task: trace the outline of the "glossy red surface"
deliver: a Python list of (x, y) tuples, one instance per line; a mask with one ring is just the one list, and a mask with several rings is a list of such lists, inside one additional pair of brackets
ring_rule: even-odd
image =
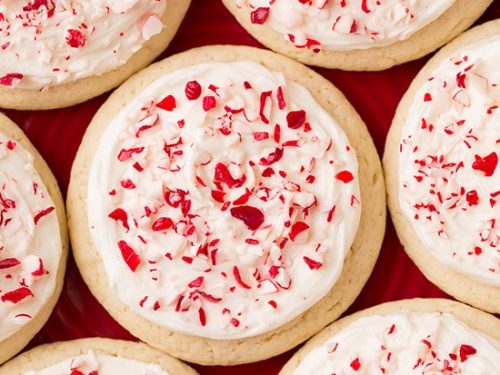
[[(368, 127), (380, 154), (382, 154), (386, 135), (398, 102), (414, 77), (428, 58), (423, 59), (381, 72), (354, 73), (323, 69), (315, 69), (338, 87), (358, 110)], [(108, 98), (106, 94), (82, 104), (66, 109), (41, 112), (6, 111), (7, 115), (21, 126), (51, 167), (59, 182), (63, 195), (67, 189), (71, 165), (87, 125), (98, 108)], [(74, 262), (70, 256), (62, 295), (49, 321), (27, 348), (53, 341), (95, 336), (128, 339), (135, 338), (115, 322), (92, 296), (82, 279)], [(428, 282), (406, 255), (389, 220), (386, 235), (378, 262), (366, 286), (347, 314), (382, 302), (414, 297), (447, 297), (444, 293)], [(254, 46), (260, 46), (233, 18), (218, 0), (193, 0), (191, 7), (177, 35), (170, 46), (160, 58), (194, 47), (213, 44), (242, 44)], [(209, 367), (195, 366), (201, 375), (250, 374), (275, 375), (293, 353), (289, 352), (263, 362), (235, 367)], [(496, 0), (478, 23), (500, 17), (500, 0)]]

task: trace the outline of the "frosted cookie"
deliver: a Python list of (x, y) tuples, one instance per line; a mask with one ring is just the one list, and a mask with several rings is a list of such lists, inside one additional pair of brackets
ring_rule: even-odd
[(471, 1), (465, 0), (385, 0), (381, 1), (369, 0), (223, 0), (223, 2), (240, 23), (257, 39), (269, 48), (305, 63), (318, 66), (348, 70), (382, 70), (398, 64), (419, 58), (441, 46), (470, 26), (485, 10), (492, 0)]
[(101, 338), (89, 338), (42, 345), (20, 355), (0, 368), (0, 375), (114, 375), (118, 374), (129, 375), (197, 375), (196, 371), (180, 361), (169, 356), (142, 343)]
[(491, 315), (454, 301), (439, 299), (414, 299), (387, 303), (370, 308), (346, 317), (332, 324), (311, 340), (298, 352), (292, 358), (281, 371), (279, 375), (326, 374), (385, 374), (389, 375), (436, 374), (465, 374), (472, 375), (497, 374), (499, 369), (498, 358), (500, 358), (500, 320)]
[(5, 116), (0, 114), (0, 363), (4, 362), (23, 348), (46, 322), (59, 296), (62, 286), (66, 261), (68, 241), (63, 201), (56, 181), (45, 162), (19, 128)]
[(446, 47), (427, 64), (414, 81), (400, 104), (388, 136), (384, 160), (391, 214), (399, 237), (408, 253), (428, 279), (458, 299), (491, 312), (500, 312), (500, 202), (498, 156), (500, 152), (500, 73), (498, 69), (500, 58), (500, 21), (494, 21), (471, 30)]
[(326, 80), (300, 64), (270, 52), (239, 46), (214, 46), (191, 50), (163, 61), (133, 77), (101, 108), (89, 127), (73, 167), (68, 199), (71, 232), (77, 264), (93, 293), (117, 321), (146, 342), (189, 361), (207, 364), (231, 364), (257, 361), (288, 350), (339, 316), (353, 302), (369, 275), (379, 252), (385, 224), (383, 181), (375, 148), (363, 122), (343, 96)]
[(128, 77), (154, 60), (167, 46), (175, 34), (189, 6), (190, 0), (94, 0), (90, 1), (68, 0), (24, 0), (20, 1), (4, 1), (0, 3), (0, 88), (0, 107), (33, 110), (65, 107), (85, 101), (117, 86)]

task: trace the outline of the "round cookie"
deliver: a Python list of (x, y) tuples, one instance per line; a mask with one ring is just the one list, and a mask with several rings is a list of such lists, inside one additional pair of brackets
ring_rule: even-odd
[[(0, 107), (22, 110), (39, 110), (65, 107), (80, 103), (99, 95), (117, 86), (134, 73), (151, 63), (168, 45), (174, 36), (190, 4), (190, 0), (172, 0), (156, 2), (139, 2), (135, 0), (120, 1), (114, 0), (97, 0), (98, 4), (88, 6), (70, 2), (74, 18), (68, 17), (67, 3), (60, 0), (52, 1), (25, 0), (0, 7), (3, 14), (0, 30), (0, 57), (3, 62), (0, 68)], [(29, 52), (16, 52), (18, 36), (25, 38), (21, 48), (31, 47)], [(43, 27), (25, 27), (31, 23), (44, 25), (48, 22), (51, 27), (47, 28), (48, 37)], [(21, 31), (13, 33), (13, 27), (23, 27)], [(119, 17), (129, 17), (120, 22)], [(19, 20), (29, 20), (20, 25)], [(95, 20), (97, 27), (91, 24)]]
[[(0, 135), (1, 139), (0, 150), (1, 156), (0, 160), (2, 187), (0, 191), (2, 210), (0, 215), (2, 239), (2, 246), (0, 250), (0, 310), (1, 314), (0, 325), (0, 363), (4, 362), (22, 349), (41, 328), (49, 317), (56, 303), (62, 288), (68, 248), (66, 221), (63, 200), (56, 181), (48, 166), (21, 130), (5, 116), (0, 113)], [(22, 214), (28, 208), (34, 219), (23, 222), (14, 216), (18, 209)], [(18, 184), (12, 178), (20, 179), (32, 175), (33, 183)], [(13, 170), (3, 169), (8, 165), (2, 165), (2, 160), (12, 165)], [(15, 168), (16, 163), (27, 163), (21, 168)], [(38, 244), (40, 235), (44, 237), (42, 245)], [(37, 297), (42, 299), (41, 303), (35, 303)], [(52, 253), (60, 259), (51, 259)], [(33, 162), (34, 168), (27, 167)], [(28, 198), (30, 194), (34, 194), (32, 198)], [(33, 247), (36, 251), (29, 251)]]
[[(341, 93), (326, 80), (302, 65), (273, 53), (253, 48), (238, 46), (211, 46), (191, 50), (171, 57), (146, 69), (125, 83), (98, 112), (87, 131), (73, 166), (68, 198), (69, 223), (75, 258), (85, 280), (92, 292), (118, 322), (149, 344), (188, 361), (203, 364), (232, 364), (258, 361), (286, 351), (313, 334), (340, 315), (354, 300), (366, 281), (376, 261), (385, 229), (385, 218), (383, 180), (375, 148), (363, 122)], [(227, 64), (244, 61), (262, 64), (241, 63), (241, 69), (226, 65), (228, 71), (252, 69), (259, 75), (264, 68), (281, 72), (290, 80), (308, 89), (314, 98), (341, 127), (358, 155), (362, 207), (360, 222), (352, 246), (343, 263), (343, 270), (335, 284), (320, 300), (303, 313), (275, 329), (248, 337), (226, 339), (216, 330), (211, 331), (212, 337), (218, 335), (217, 339), (175, 332), (145, 319), (118, 299), (111, 289), (101, 256), (91, 235), (87, 205), (89, 174), (100, 140), (107, 136), (107, 127), (131, 100), (162, 76), (189, 66), (214, 61)], [(124, 268), (122, 272), (129, 272), (140, 266), (141, 260), (126, 242), (117, 245), (129, 269)], [(238, 282), (228, 292), (248, 290), (248, 279), (233, 268), (227, 277)], [(196, 73), (185, 70), (181, 77), (190, 83), (186, 95), (198, 97), (196, 84), (191, 82)], [(181, 104), (181, 98), (167, 95), (158, 105), (167, 110)], [(110, 214), (118, 223), (114, 230), (123, 230), (128, 221), (119, 210)], [(140, 147), (120, 151), (118, 158), (123, 160), (136, 157), (141, 151)], [(324, 186), (349, 186), (346, 171)], [(200, 332), (211, 323), (211, 316), (198, 309), (200, 323), (197, 323)], [(148, 117), (138, 124), (137, 132), (147, 131), (157, 120)], [(307, 275), (323, 266), (317, 260), (307, 259)], [(136, 303), (142, 307), (148, 305), (150, 312), (162, 306), (144, 298)], [(237, 315), (227, 323), (225, 331), (236, 330), (240, 322)], [(204, 293), (203, 298), (216, 304), (221, 296)], [(277, 304), (270, 301), (263, 307), (270, 316)], [(275, 151), (266, 158), (262, 158), (260, 164), (278, 158), (279, 151)], [(127, 174), (120, 186), (132, 187), (134, 183)], [(221, 191), (229, 183), (237, 183), (236, 176), (226, 177)], [(204, 110), (212, 109), (213, 99), (203, 99)], [(183, 310), (182, 299), (174, 296), (177, 311)], [(201, 286), (204, 278), (198, 278), (190, 283), (190, 287)], [(335, 212), (329, 207), (324, 217), (333, 220)], [(172, 227), (168, 219), (158, 221), (159, 226)], [(169, 205), (175, 200), (167, 188)], [(335, 185), (338, 178), (344, 179), (344, 185)], [(254, 320), (262, 321), (262, 313), (257, 313)], [(350, 202), (358, 208), (358, 201), (351, 197)], [(165, 257), (171, 259), (167, 243)], [(280, 270), (275, 268), (274, 277), (280, 276)], [(180, 320), (175, 327), (180, 328), (184, 323)], [(193, 257), (182, 258), (187, 264)], [(255, 142), (255, 152), (262, 152)], [(176, 123), (189, 126), (190, 121)], [(238, 225), (235, 219), (228, 224)], [(225, 175), (222, 167), (218, 175)], [(231, 211), (231, 215), (238, 216), (238, 212)], [(245, 82), (245, 87), (250, 88), (251, 84)], [(208, 87), (208, 92), (218, 88)], [(250, 110), (245, 116), (253, 116)], [(339, 135), (339, 146), (343, 140)], [(119, 194), (117, 189), (111, 196)], [(216, 201), (217, 193), (211, 197)], [(297, 230), (297, 241), (301, 238)], [(307, 232), (302, 224), (301, 231)], [(228, 228), (231, 234), (235, 228)], [(173, 144), (169, 139), (165, 144)], [(161, 87), (170, 88), (162, 83)]]
[[(475, 367), (471, 362), (479, 357), (490, 361), (489, 366), (494, 365), (500, 348), (500, 320), (489, 314), (454, 301), (442, 299), (416, 299), (389, 302), (363, 310), (343, 318), (329, 326), (313, 338), (290, 359), (279, 374), (286, 375), (304, 373), (307, 358), (314, 349), (316, 356), (321, 355), (321, 348), (326, 349), (326, 355), (336, 355), (338, 370), (343, 367), (350, 367), (347, 371), (362, 371), (371, 366), (385, 366), (385, 372), (391, 374), (391, 363), (402, 361), (397, 373), (401, 372), (409, 359), (416, 372), (421, 373), (423, 365), (440, 373), (444, 365), (452, 369), (458, 369), (453, 366), (465, 366), (471, 364), (470, 370), (480, 368), (484, 371), (485, 367)], [(349, 347), (354, 343), (344, 344), (341, 339), (355, 341), (355, 337), (362, 340), (356, 348)], [(370, 353), (356, 351), (364, 347), (370, 347)], [(474, 329), (466, 339), (457, 332), (465, 334)], [(420, 335), (411, 335), (416, 330), (424, 335), (419, 340)], [(445, 340), (440, 340), (447, 332), (452, 334)], [(482, 345), (476, 348), (468, 338)], [(318, 367), (314, 373), (318, 373), (322, 368)], [(318, 356), (315, 364), (320, 365)], [(373, 345), (383, 345), (374, 349)], [(457, 340), (460, 336), (465, 342)], [(487, 347), (487, 354), (483, 349)], [(450, 351), (443, 352), (444, 348)], [(378, 353), (379, 350), (387, 353)], [(334, 336), (340, 341), (335, 341)], [(346, 349), (349, 353), (345, 354)]]
[[(498, 226), (495, 222), (499, 212), (496, 197), (498, 170), (494, 171), (494, 159), (499, 150), (494, 138), (496, 122), (498, 98), (498, 87), (483, 76), (495, 73), (495, 56), (488, 65), (474, 54), (486, 57), (498, 50), (487, 43), (499, 43), (500, 21), (496, 20), (474, 28), (441, 50), (419, 73), (400, 103), (388, 135), (384, 157), (384, 166), (387, 182), (389, 209), (399, 237), (407, 253), (430, 281), (458, 299), (490, 312), (500, 313), (500, 296)], [(429, 79), (438, 69), (440, 76)], [(486, 164), (492, 167), (491, 171), (483, 169)], [(431, 161), (435, 154), (443, 156)], [(486, 233), (481, 229), (483, 225), (488, 227)], [(409, 114), (412, 108), (419, 113)], [(439, 112), (433, 110), (439, 104)], [(482, 48), (478, 53), (474, 48)], [(404, 161), (404, 167), (399, 166)]]
[[(426, 0), (424, 4), (420, 1), (410, 5), (407, 1), (391, 1), (377, 2), (369, 0), (307, 1), (279, 0), (273, 2), (257, 0), (223, 0), (224, 4), (240, 23), (261, 43), (273, 50), (307, 64), (328, 68), (333, 68), (356, 71), (374, 71), (383, 70), (402, 63), (422, 57), (445, 44), (470, 26), (485, 10), (492, 1), (484, 0), (473, 2), (463, 0), (434, 2)], [(423, 16), (419, 17), (419, 9)]]
[(180, 361), (164, 353), (154, 349), (142, 343), (102, 338), (87, 338), (75, 340), (48, 344), (39, 346), (22, 354), (0, 367), (0, 374), (6, 375), (37, 374), (54, 366), (62, 365), (67, 367), (58, 367), (60, 373), (66, 369), (69, 375), (72, 370), (82, 371), (78, 374), (98, 371), (102, 375), (107, 375), (121, 373), (126, 369), (131, 372), (141, 374), (147, 373), (153, 375), (197, 375), (196, 371)]

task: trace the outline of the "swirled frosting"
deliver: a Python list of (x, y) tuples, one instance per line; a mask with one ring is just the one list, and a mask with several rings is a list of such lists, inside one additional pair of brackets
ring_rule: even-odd
[(91, 349), (88, 353), (77, 356), (71, 357), (59, 363), (43, 369), (35, 371), (28, 371), (23, 375), (118, 375), (169, 375), (157, 365), (145, 363), (126, 358), (100, 354), (96, 354)]
[(255, 63), (248, 62), (224, 63), (213, 62), (194, 66), (161, 76), (127, 105), (110, 123), (101, 138), (91, 165), (88, 188), (88, 215), (93, 241), (102, 258), (110, 286), (117, 297), (139, 315), (172, 330), (199, 336), (228, 339), (256, 335), (280, 326), (303, 312), (327, 293), (341, 274), (344, 258), (353, 241), (360, 218), (360, 197), (356, 156), (342, 130), (326, 111), (322, 109), (305, 88)]
[(34, 166), (32, 155), (13, 140), (0, 133), (0, 341), (10, 337), (35, 317), (54, 293), (59, 262), (62, 253), (59, 227), (54, 204)]
[(250, 21), (257, 25), (267, 25), (281, 34), (298, 48), (306, 48), (318, 53), (321, 49), (330, 50), (347, 50), (362, 49), (385, 46), (408, 38), (438, 18), (454, 4), (453, 0), (434, 1), (430, 0), (234, 0), (239, 8), (246, 8), (250, 10)]
[(402, 130), (399, 160), (400, 205), (404, 213), (409, 219), (423, 244), (440, 262), (464, 274), (491, 285), (500, 286), (500, 231), (499, 227), (500, 209), (500, 192), (498, 158), (500, 151), (500, 72), (497, 65), (500, 60), (500, 37), (496, 36), (468, 46), (445, 58), (432, 72), (416, 93)]
[(500, 342), (482, 332), (472, 329), (448, 313), (402, 312), (383, 316), (369, 316), (358, 319), (335, 334), (324, 343), (310, 351), (296, 368), (292, 375), (326, 374), (376, 374), (409, 375), (415, 374), (435, 375), (440, 374), (445, 375), (460, 374), (475, 375), (498, 374), (498, 360), (500, 353)]
[(0, 0), (0, 86), (42, 90), (54, 85), (58, 85), (85, 77), (103, 74), (116, 68), (123, 64), (153, 36), (161, 32), (164, 26), (161, 19), (166, 7), (166, 0), (141, 1), (137, 0), (94, 0), (90, 1), (70, 0), (24, 0), (18, 1)]

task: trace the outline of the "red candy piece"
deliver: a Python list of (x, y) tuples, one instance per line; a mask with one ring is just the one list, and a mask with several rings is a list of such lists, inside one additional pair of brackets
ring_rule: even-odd
[(304, 125), (306, 118), (306, 112), (303, 110), (299, 110), (297, 111), (292, 111), (287, 114), (286, 118), (288, 127), (292, 129), (297, 129)]
[(347, 183), (351, 182), (354, 178), (351, 172), (347, 171), (348, 170), (343, 170), (335, 175), (336, 179), (337, 179), (347, 184)]
[(320, 262), (314, 260), (306, 256), (304, 256), (303, 259), (304, 261), (308, 266), (311, 270), (316, 270), (320, 268), (323, 264)]
[(243, 206), (232, 207), (230, 211), (232, 216), (239, 220), (243, 221), (246, 226), (251, 230), (255, 230), (259, 228), (264, 221), (264, 214), (258, 209), (254, 207), (245, 205)]
[(259, 7), (252, 11), (250, 15), (251, 22), (254, 24), (260, 24), (260, 25), (264, 24), (267, 20), (269, 16), (270, 8), (268, 7)]
[(0, 85), (6, 86), (10, 87), (15, 85), (21, 81), (24, 77), (24, 75), (19, 73), (10, 73), (0, 77)]
[(121, 223), (124, 228), (128, 231), (130, 228), (128, 224), (128, 216), (126, 211), (120, 208), (117, 208), (108, 215), (108, 217), (112, 219)]
[(478, 170), (484, 172), (485, 176), (488, 177), (493, 175), (497, 166), (498, 162), (498, 157), (496, 153), (497, 152), (493, 152), (488, 155), (484, 157), (478, 156), (480, 155), (475, 155), (475, 160), (472, 165), (472, 169)]
[(15, 290), (6, 293), (1, 297), (1, 301), (4, 302), (8, 301), (13, 303), (15, 304), (19, 302), (25, 298), (29, 296), (33, 296), (31, 290), (26, 287), (22, 287)]
[(198, 99), (201, 95), (202, 89), (200, 84), (196, 81), (191, 81), (186, 84), (185, 91), (185, 93), (186, 97), (190, 100), (194, 100)]
[(44, 209), (37, 213), (34, 217), (34, 222), (36, 226), (40, 220), (45, 216), (49, 214), (56, 209), (54, 208), (56, 207), (49, 207), (45, 209)]
[(358, 370), (362, 367), (358, 357), (357, 357), (350, 363), (350, 367), (355, 371), (360, 371)]
[(477, 353), (477, 350), (473, 347), (469, 345), (465, 344), (464, 344), (459, 347), (460, 360), (461, 362), (465, 362), (468, 358), (469, 357)]
[(83, 47), (85, 46), (86, 38), (84, 34), (80, 31), (75, 29), (70, 29), (66, 31), (68, 34), (66, 38), (66, 41), (69, 46), (73, 48), (78, 48)]
[(292, 225), (290, 232), (290, 236), (289, 236), (292, 241), (294, 241), (297, 236), (304, 231), (310, 228), (310, 226), (304, 222), (300, 221), (298, 221)]
[(20, 262), (18, 259), (14, 258), (8, 258), (0, 260), (0, 269), (4, 269), (14, 267), (20, 264)]
[(174, 224), (172, 220), (169, 218), (165, 217), (161, 217), (157, 219), (156, 219), (154, 223), (152, 225), (152, 230), (155, 231), (164, 231), (170, 229), (173, 225)]
[(157, 107), (162, 109), (166, 111), (173, 111), (176, 107), (176, 102), (175, 98), (171, 95), (168, 95), (158, 103), (156, 105)]
[(128, 245), (125, 241), (118, 241), (118, 246), (121, 252), (123, 258), (129, 268), (130, 268), (134, 273), (137, 268), (141, 262), (139, 255), (135, 252), (133, 248)]

